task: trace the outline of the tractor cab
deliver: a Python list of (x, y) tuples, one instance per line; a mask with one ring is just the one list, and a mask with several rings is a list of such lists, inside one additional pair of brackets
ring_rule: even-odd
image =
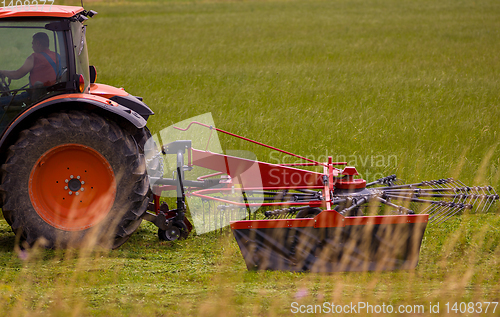
[(18, 115), (39, 102), (59, 94), (88, 92), (90, 84), (89, 65), (85, 35), (86, 27), (83, 22), (96, 13), (92, 11), (86, 11), (81, 8), (58, 6), (50, 12), (50, 16), (44, 16), (35, 11), (8, 11), (0, 12), (0, 40), (2, 44), (0, 48), (0, 135)]

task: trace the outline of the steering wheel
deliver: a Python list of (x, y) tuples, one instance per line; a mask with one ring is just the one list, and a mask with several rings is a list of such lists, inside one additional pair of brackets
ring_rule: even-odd
[(10, 95), (10, 88), (11, 80), (9, 77), (7, 81), (5, 76), (0, 76), (1, 80), (0, 85), (0, 91), (2, 96), (6, 96)]

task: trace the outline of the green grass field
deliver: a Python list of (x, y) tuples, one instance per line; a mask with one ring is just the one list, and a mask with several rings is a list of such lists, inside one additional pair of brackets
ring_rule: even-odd
[[(141, 96), (156, 114), (147, 123), (153, 132), (196, 115), (211, 112), (218, 127), (296, 153), (318, 159), (329, 155), (354, 165), (369, 182), (382, 175), (395, 174), (408, 182), (454, 177), (470, 185), (490, 184), (500, 191), (500, 3), (496, 1), (413, 1), (379, 0), (293, 1), (85, 1), (85, 7), (100, 13), (86, 23), (90, 62), (98, 67), (98, 82), (126, 88), (130, 93)], [(487, 214), (460, 215), (439, 227), (428, 226), (423, 242), (418, 267), (412, 271), (322, 274), (279, 272), (248, 272), (230, 231), (194, 236), (179, 242), (158, 242), (155, 227), (145, 222), (126, 244), (116, 251), (61, 251), (33, 249), (21, 253), (6, 221), (0, 219), (0, 314), (12, 316), (52, 315), (57, 316), (274, 316), (291, 315), (291, 302), (308, 305), (330, 302), (345, 305), (360, 301), (375, 305), (424, 305), (424, 315), (446, 315), (446, 302), (500, 302), (500, 220), (497, 203)], [(263, 161), (273, 158), (274, 153), (221, 136), (223, 148), (252, 151)], [(428, 306), (440, 303), (440, 313), (431, 314)], [(499, 316), (500, 308), (489, 307), (488, 316)]]

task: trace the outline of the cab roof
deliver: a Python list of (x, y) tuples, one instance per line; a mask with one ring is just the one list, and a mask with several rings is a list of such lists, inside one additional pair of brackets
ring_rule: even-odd
[(68, 18), (72, 17), (77, 14), (85, 10), (81, 7), (74, 6), (54, 5), (43, 5), (39, 4), (38, 9), (35, 5), (25, 6), (20, 6), (0, 7), (0, 18), (32, 17), (55, 17)]

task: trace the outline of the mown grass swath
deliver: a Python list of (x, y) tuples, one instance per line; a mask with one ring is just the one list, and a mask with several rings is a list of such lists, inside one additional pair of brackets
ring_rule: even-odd
[[(500, 187), (499, 104), (500, 5), (496, 2), (416, 1), (390, 1), (274, 1), (242, 2), (210, 1), (143, 1), (84, 2), (100, 14), (88, 22), (89, 56), (98, 69), (98, 82), (124, 87), (132, 94), (141, 96), (156, 113), (148, 124), (154, 133), (176, 122), (211, 111), (217, 127), (315, 159), (331, 155), (336, 161), (348, 160), (368, 182), (394, 173), (409, 183), (451, 177), (472, 185)], [(440, 302), (441, 313), (446, 302), (499, 301), (500, 221), (497, 204), (488, 212), (456, 215), (439, 226), (429, 226), (424, 236), (419, 263), (415, 270), (377, 273), (338, 273), (330, 275), (282, 272), (248, 272), (235, 241), (228, 233), (210, 233), (177, 242), (158, 242), (155, 227), (144, 223), (129, 242), (116, 251), (61, 251), (34, 249), (21, 251), (3, 219), (0, 223), (0, 309), (8, 315), (57, 314), (94, 315), (289, 315), (292, 302), (307, 304), (366, 302), (372, 304), (423, 305), (429, 315), (429, 303)], [(294, 160), (221, 136), (222, 148), (253, 151), (259, 160), (275, 163)]]

